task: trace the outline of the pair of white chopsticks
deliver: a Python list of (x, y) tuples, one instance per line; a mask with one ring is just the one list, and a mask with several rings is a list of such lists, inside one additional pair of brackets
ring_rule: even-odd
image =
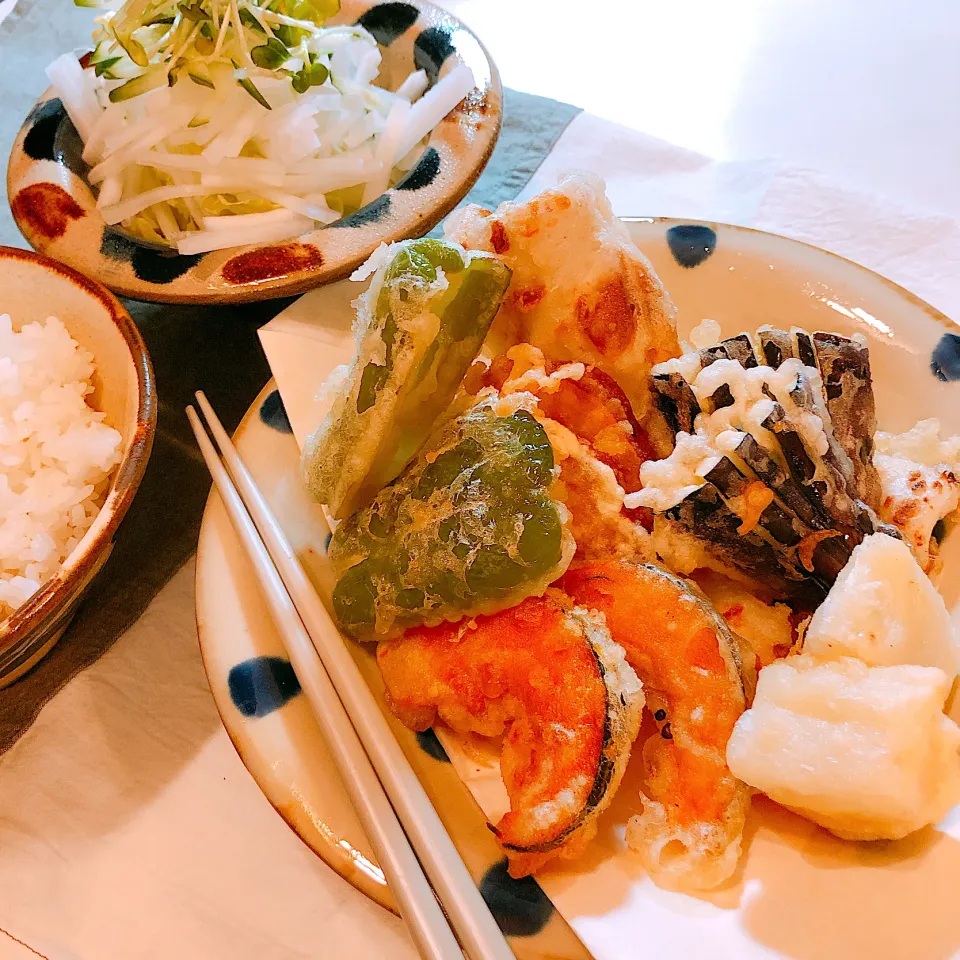
[(252, 561), (267, 602), (303, 691), (318, 721), (345, 786), (423, 960), (448, 960), (462, 957), (460, 946), (471, 960), (514, 960), (512, 953), (432, 805), (405, 756), (331, 618), (291, 548), (278, 523), (204, 394), (198, 391), (195, 397), (222, 456), (222, 462), (195, 409), (189, 405), (186, 412), (203, 456), (235, 530)]

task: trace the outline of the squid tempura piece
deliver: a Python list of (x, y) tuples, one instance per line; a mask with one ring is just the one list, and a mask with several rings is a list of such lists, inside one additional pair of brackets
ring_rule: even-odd
[(522, 877), (535, 871), (552, 858), (577, 858), (597, 832), (597, 820), (617, 790), (638, 730), (643, 698), (640, 684), (600, 617), (572, 607), (565, 597), (551, 590), (544, 598), (530, 598), (512, 609), (452, 625), (417, 629), (380, 644), (377, 656), (392, 711), (410, 728), (423, 731), (439, 719), (455, 730), (491, 737), (504, 735), (500, 768), (510, 801), (510, 810), (493, 828), (509, 859), (511, 876)]
[(448, 218), (445, 236), (469, 249), (493, 252), (514, 272), (510, 287), (487, 340), (491, 347), (501, 353), (514, 343), (527, 342), (541, 349), (550, 360), (589, 362), (612, 377), (627, 395), (637, 419), (649, 434), (660, 456), (672, 449), (672, 438), (655, 403), (648, 379), (652, 366), (679, 354), (674, 307), (649, 261), (632, 242), (624, 225), (614, 215), (599, 178), (582, 174), (571, 176), (527, 201), (503, 204), (493, 213), (471, 204)]

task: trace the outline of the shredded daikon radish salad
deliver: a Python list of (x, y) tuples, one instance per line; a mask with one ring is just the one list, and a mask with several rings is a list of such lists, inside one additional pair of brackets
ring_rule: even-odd
[(46, 72), (84, 144), (83, 156), (103, 219), (147, 241), (175, 245), (183, 255), (296, 237), (348, 214), (375, 199), (415, 164), (427, 134), (475, 85), (470, 68), (459, 64), (428, 90), (428, 78), (422, 69), (410, 74), (394, 93), (375, 85), (381, 58), (376, 40), (359, 25), (322, 25), (338, 8), (338, 0), (131, 0), (121, 4), (77, 3), (102, 8), (94, 35), (95, 49), (85, 69), (72, 53), (58, 58)]

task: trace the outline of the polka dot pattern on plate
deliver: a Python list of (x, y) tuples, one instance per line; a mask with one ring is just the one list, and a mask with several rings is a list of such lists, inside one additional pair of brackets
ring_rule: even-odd
[(28, 118), (29, 129), (24, 139), (23, 150), (32, 160), (55, 160), (54, 144), (58, 128), (67, 115), (60, 99), (55, 97), (36, 106)]
[(264, 717), (281, 708), (300, 692), (301, 688), (290, 662), (284, 658), (272, 656), (262, 656), (249, 659), (233, 667), (228, 675), (228, 686), (232, 702), (244, 717)]
[(273, 390), (264, 400), (260, 408), (259, 415), (262, 422), (281, 433), (292, 434), (292, 428), (281, 397), (279, 390)]
[(508, 863), (505, 858), (489, 869), (481, 881), (480, 892), (501, 930), (508, 936), (524, 937), (536, 935), (545, 927), (555, 909), (533, 877), (526, 877), (518, 880), (511, 877), (508, 871)]
[(940, 340), (932, 352), (931, 361), (931, 370), (938, 379), (945, 382), (960, 380), (960, 336), (955, 334), (947, 333)]
[(100, 246), (100, 254), (105, 257), (130, 264), (136, 277), (140, 280), (151, 284), (164, 285), (171, 283), (184, 275), (203, 258), (202, 254), (190, 255), (166, 254), (146, 247), (110, 230), (104, 230)]
[(428, 147), (415, 166), (395, 185), (395, 189), (401, 191), (409, 191), (422, 189), (431, 184), (439, 173), (441, 166), (440, 155), (434, 147)]
[(696, 267), (709, 258), (716, 248), (717, 238), (716, 232), (708, 226), (699, 224), (681, 224), (667, 229), (667, 243), (674, 258), (679, 265), (686, 268)]
[(425, 70), (432, 82), (435, 82), (445, 61), (454, 51), (450, 30), (443, 27), (431, 27), (421, 32), (414, 43), (414, 60), (416, 68)]
[(383, 46), (387, 46), (404, 34), (418, 20), (419, 12), (412, 4), (401, 2), (387, 2), (375, 6), (369, 9), (357, 20), (357, 24), (363, 27)]
[(328, 225), (327, 229), (335, 229), (359, 227), (378, 222), (386, 218), (391, 208), (391, 198), (389, 194), (384, 194), (354, 213)]

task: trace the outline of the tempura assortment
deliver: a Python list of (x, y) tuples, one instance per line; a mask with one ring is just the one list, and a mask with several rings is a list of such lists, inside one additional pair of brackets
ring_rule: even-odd
[(612, 212), (599, 180), (577, 174), (529, 200), (488, 211), (470, 205), (449, 218), (445, 237), (383, 246), (356, 278), (372, 280), (357, 302), (356, 357), (330, 380), (331, 411), (304, 448), (304, 478), (313, 495), (338, 520), (329, 551), (336, 576), (332, 608), (345, 634), (375, 642), (389, 707), (408, 727), (498, 739), (510, 811), (492, 827), (517, 877), (583, 854), (634, 756), (642, 786), (626, 831), (627, 842), (657, 884), (677, 890), (709, 889), (725, 882), (737, 869), (751, 793), (757, 790), (846, 839), (898, 838), (940, 818), (960, 800), (960, 730), (942, 711), (960, 666), (960, 654), (943, 601), (928, 577), (939, 566), (939, 547), (960, 505), (960, 438), (940, 439), (936, 420), (898, 436), (878, 432), (867, 344), (829, 332), (760, 328), (695, 349), (677, 340), (674, 308), (656, 273)]

